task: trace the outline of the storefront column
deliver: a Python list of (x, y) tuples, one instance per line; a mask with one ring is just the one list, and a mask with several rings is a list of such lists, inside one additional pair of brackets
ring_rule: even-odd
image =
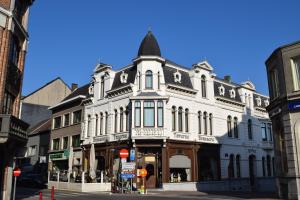
[(167, 147), (163, 147), (162, 150), (162, 183), (169, 183), (169, 169), (168, 165), (169, 161), (168, 163), (169, 160), (168, 151)]
[(193, 176), (192, 181), (197, 182), (198, 180), (198, 172), (199, 174), (198, 169), (198, 158), (197, 154), (198, 150), (199, 149), (197, 145), (194, 145), (193, 148)]

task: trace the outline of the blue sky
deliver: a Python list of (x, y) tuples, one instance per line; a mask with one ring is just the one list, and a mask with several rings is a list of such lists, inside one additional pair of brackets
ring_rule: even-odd
[(225, 0), (175, 0), (171, 1), (155, 0), (88, 0), (84, 1), (64, 0), (36, 0), (31, 9), (29, 27), (30, 41), (26, 61), (23, 89), (24, 96), (51, 80), (59, 76), (69, 85), (74, 82), (82, 85), (90, 81), (92, 72), (98, 60), (110, 64), (116, 69), (131, 63), (132, 59), (136, 57), (140, 43), (150, 26), (161, 48), (162, 56), (182, 65), (189, 67), (193, 64), (205, 59), (212, 65), (217, 76), (231, 75), (234, 82), (240, 83), (250, 79), (255, 85), (257, 90), (264, 94), (268, 94), (267, 78), (264, 62), (274, 49), (280, 46), (300, 39), (299, 13), (300, 1), (296, 0), (285, 1), (281, 0)]

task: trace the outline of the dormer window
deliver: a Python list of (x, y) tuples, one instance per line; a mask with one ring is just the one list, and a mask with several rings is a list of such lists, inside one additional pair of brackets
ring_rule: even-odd
[(224, 96), (225, 94), (225, 89), (223, 85), (222, 85), (218, 87), (219, 93), (219, 95)]
[(181, 73), (178, 71), (177, 70), (174, 74), (174, 80), (175, 84), (176, 82), (181, 83)]
[(230, 92), (230, 98), (235, 98), (236, 97), (236, 93), (234, 89), (232, 89), (228, 92)]
[(263, 101), (265, 102), (264, 103), (266, 107), (269, 105), (269, 100), (267, 99)]
[(120, 82), (124, 84), (125, 83), (127, 83), (128, 74), (123, 71), (122, 72), (122, 73), (120, 77)]
[(89, 88), (89, 94), (92, 95), (94, 94), (94, 84), (92, 83)]
[(257, 103), (256, 101), (257, 105), (257, 106), (261, 106), (262, 102), (260, 97), (256, 98)]

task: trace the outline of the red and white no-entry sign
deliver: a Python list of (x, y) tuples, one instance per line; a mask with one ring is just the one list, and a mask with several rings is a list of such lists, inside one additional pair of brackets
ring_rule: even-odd
[(129, 153), (127, 149), (121, 149), (119, 153), (121, 159), (122, 158), (127, 158), (129, 155)]
[(20, 168), (16, 167), (13, 172), (13, 176), (17, 177), (20, 176), (21, 172)]

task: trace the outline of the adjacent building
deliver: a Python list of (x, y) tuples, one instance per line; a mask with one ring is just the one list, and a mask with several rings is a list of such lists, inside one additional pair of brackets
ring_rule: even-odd
[[(182, 66), (163, 57), (156, 39), (152, 33), (148, 32), (140, 45), (137, 57), (128, 65), (118, 70), (114, 70), (110, 64), (99, 63), (94, 70), (91, 83), (88, 87), (89, 96), (83, 101), (84, 105), (83, 122), (81, 136), (83, 151), (83, 160), (89, 160), (91, 145), (95, 147), (95, 172), (105, 171), (114, 181), (118, 181), (118, 176), (120, 165), (119, 150), (125, 148), (135, 153), (135, 160), (137, 169), (146, 168), (148, 172), (146, 179), (147, 188), (163, 188), (167, 190), (218, 190), (237, 191), (266, 190), (275, 191), (275, 183), (274, 178), (275, 168), (271, 122), (265, 109), (269, 104), (269, 97), (261, 94), (256, 91), (254, 84), (249, 81), (239, 84), (232, 82), (230, 76), (222, 78), (217, 77), (208, 61), (199, 62), (190, 67)], [(54, 133), (62, 131), (64, 112), (56, 111), (53, 117), (54, 129), (51, 134), (52, 150), (63, 151), (63, 138), (66, 134)], [(141, 178), (135, 178), (134, 182), (136, 187), (140, 188)], [(88, 172), (91, 166), (82, 169)]]
[(300, 157), (299, 151), (300, 143), (300, 121), (299, 123), (300, 115), (299, 109), (300, 107), (300, 41), (294, 43), (282, 46), (275, 50), (266, 61), (266, 65), (268, 77), (270, 96), (270, 104), (267, 108), (272, 121), (273, 127), (275, 146), (275, 153), (277, 174), (277, 183), (279, 195), (281, 198), (296, 199), (300, 199), (300, 181), (299, 177), (300, 173), (299, 163)]
[(28, 124), (19, 119), (21, 92), (24, 68), (25, 58), (27, 49), (28, 37), (27, 27), (28, 23), (29, 9), (33, 2), (33, 0), (4, 0), (0, 2), (0, 45), (1, 43), (0, 57), (0, 135), (0, 197), (5, 200), (9, 200), (11, 196), (12, 172), (14, 165), (13, 159), (18, 155), (18, 148), (26, 144), (27, 138), (27, 132)]

